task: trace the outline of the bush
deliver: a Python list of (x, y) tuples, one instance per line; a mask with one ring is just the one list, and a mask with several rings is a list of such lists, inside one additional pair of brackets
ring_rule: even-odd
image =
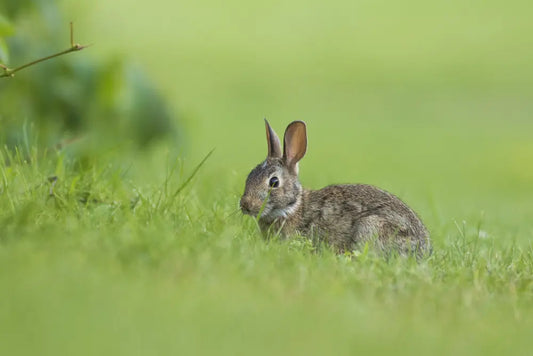
[[(38, 136), (37, 144), (47, 147), (83, 137), (101, 147), (119, 144), (141, 148), (159, 139), (171, 137), (174, 142), (178, 142), (178, 122), (169, 109), (164, 99), (147, 76), (141, 69), (122, 58), (112, 57), (97, 63), (86, 52), (82, 52), (44, 62), (20, 72), (14, 78), (0, 80), (0, 94), (3, 100), (0, 109), (1, 140), (12, 146), (20, 142), (22, 124), (31, 124)], [(11, 67), (49, 55), (68, 46), (68, 21), (64, 20), (60, 10), (54, 1), (16, 1), (0, 5), (0, 61)]]

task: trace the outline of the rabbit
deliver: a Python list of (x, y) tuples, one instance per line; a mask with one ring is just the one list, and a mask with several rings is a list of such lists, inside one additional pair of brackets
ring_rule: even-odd
[(283, 151), (278, 137), (265, 118), (268, 153), (267, 158), (250, 172), (246, 181), (244, 193), (240, 200), (240, 208), (243, 214), (258, 217), (258, 224), (264, 235), (271, 231), (285, 237), (297, 234), (323, 241), (330, 245), (339, 253), (352, 252), (368, 242), (379, 251), (389, 254), (395, 252), (401, 255), (414, 255), (419, 257), (431, 254), (432, 249), (428, 231), (416, 213), (397, 197), (372, 185), (362, 184), (331, 185), (318, 190), (304, 189), (298, 180), (298, 163), (305, 155), (307, 148), (306, 124), (302, 121), (292, 121), (285, 130)]

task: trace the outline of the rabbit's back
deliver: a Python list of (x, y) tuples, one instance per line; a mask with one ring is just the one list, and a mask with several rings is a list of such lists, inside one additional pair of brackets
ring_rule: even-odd
[(317, 234), (340, 250), (350, 250), (360, 244), (370, 240), (385, 250), (394, 249), (402, 253), (415, 252), (420, 255), (430, 252), (431, 248), (427, 230), (415, 212), (411, 209), (397, 197), (374, 186), (362, 184), (354, 185), (332, 185), (316, 191), (304, 191), (301, 208), (294, 225), (299, 232), (305, 235)]

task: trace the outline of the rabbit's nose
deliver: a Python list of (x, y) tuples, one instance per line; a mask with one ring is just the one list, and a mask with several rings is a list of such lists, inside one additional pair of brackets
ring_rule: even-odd
[(243, 213), (251, 215), (252, 214), (252, 210), (253, 204), (251, 198), (248, 196), (243, 196), (240, 201), (240, 207)]

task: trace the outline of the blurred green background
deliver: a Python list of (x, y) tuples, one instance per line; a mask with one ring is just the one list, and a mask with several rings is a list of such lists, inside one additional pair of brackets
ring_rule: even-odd
[[(504, 5), (497, 1), (395, 2), (386, 1), (249, 3), (238, 1), (211, 3), (154, 1), (149, 3), (119, 1), (60, 2), (60, 15), (47, 20), (49, 2), (43, 1), (29, 17), (20, 16), (17, 31), (30, 37), (38, 17), (55, 26), (49, 43), (39, 41), (39, 54), (68, 43), (67, 19), (75, 22), (76, 42), (95, 44), (87, 50), (57, 60), (75, 66), (88, 62), (105, 67), (101, 76), (93, 79), (91, 98), (78, 97), (79, 112), (91, 107), (95, 100), (120, 102), (114, 106), (127, 106), (124, 91), (135, 87), (134, 80), (112, 81), (123, 70), (121, 66), (132, 66), (166, 101), (140, 110), (126, 109), (124, 115), (138, 114), (142, 132), (161, 123), (160, 133), (180, 124), (184, 137), (173, 141), (192, 161), (200, 159), (210, 148), (216, 148), (216, 154), (209, 167), (220, 172), (234, 171), (243, 181), (248, 170), (265, 156), (262, 118), (267, 117), (281, 136), (289, 121), (299, 119), (308, 122), (310, 147), (302, 167), (302, 182), (313, 188), (336, 182), (367, 182), (382, 186), (424, 204), (443, 198), (457, 199), (457, 204), (441, 218), (460, 217), (469, 212), (461, 209), (486, 210), (487, 200), (497, 199), (501, 204), (491, 204), (493, 209), (513, 210), (512, 219), (526, 218), (519, 207), (531, 198), (533, 175), (531, 129), (533, 66), (533, 26), (528, 16), (529, 2), (512, 1)], [(18, 81), (41, 75), (47, 68), (34, 67), (16, 77)], [(97, 131), (100, 136), (116, 123), (108, 115)], [(39, 84), (56, 91), (69, 90), (46, 80), (39, 76)], [(161, 106), (168, 106), (174, 121), (168, 124), (159, 112)], [(12, 63), (22, 62), (37, 51), (28, 46), (24, 57), (11, 58)], [(114, 140), (123, 141), (131, 139), (131, 133), (122, 131)], [(5, 98), (13, 81), (4, 80), (2, 90)], [(93, 122), (103, 115), (88, 110)], [(14, 110), (25, 111), (22, 101)], [(28, 121), (40, 115), (32, 113)], [(83, 80), (73, 75), (71, 81)]]
[[(161, 90), (173, 109), (183, 113), (189, 139), (187, 154), (197, 160), (214, 146), (217, 152), (208, 167), (224, 176), (224, 172), (235, 171), (229, 182), (239, 194), (247, 171), (266, 155), (262, 118), (267, 117), (280, 135), (291, 120), (305, 120), (309, 127), (309, 152), (302, 165), (301, 178), (305, 185), (315, 188), (338, 182), (366, 182), (385, 187), (411, 201), (424, 215), (437, 214), (436, 219), (461, 219), (484, 210), (488, 217), (505, 214), (505, 229), (533, 218), (522, 208), (530, 203), (533, 191), (532, 97), (533, 91), (533, 26), (528, 15), (531, 5), (525, 1), (445, 1), (433, 2), (419, 1), (249, 2), (166, 2), (96, 1), (91, 3), (65, 4), (66, 13), (76, 22), (80, 39), (95, 43), (94, 47), (80, 55), (103, 59), (112, 53), (139, 64)], [(449, 206), (439, 203), (442, 199), (453, 201)]]
[[(533, 323), (533, 260), (530, 255), (533, 232), (533, 7), (529, 1), (299, 1), (257, 2), (235, 1), (52, 1), (0, 0), (1, 61), (12, 67), (68, 47), (68, 21), (75, 23), (75, 41), (92, 47), (22, 70), (14, 78), (0, 79), (0, 139), (3, 161), (0, 191), (0, 300), (0, 338), (10, 354), (153, 354), (186, 353), (263, 354), (386, 353), (477, 354), (528, 354)], [(315, 189), (334, 183), (371, 183), (397, 194), (418, 212), (431, 232), (436, 254), (426, 263), (341, 258), (329, 252), (312, 253), (305, 241), (268, 243), (260, 239), (250, 219), (242, 219), (235, 209), (248, 171), (266, 156), (263, 117), (267, 118), (280, 137), (290, 120), (306, 120), (310, 146), (299, 168), (303, 185)], [(167, 183), (176, 189), (213, 147), (215, 149), (183, 195), (167, 196)], [(59, 178), (52, 188), (47, 180), (51, 175)], [(169, 173), (178, 158), (176, 176)]]

